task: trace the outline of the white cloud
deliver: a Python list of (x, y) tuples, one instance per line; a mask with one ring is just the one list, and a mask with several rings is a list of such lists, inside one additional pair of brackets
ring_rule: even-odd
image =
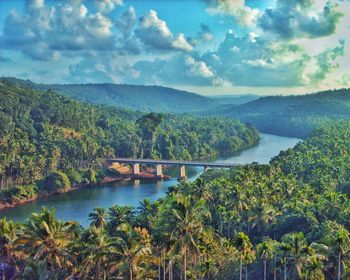
[(112, 11), (118, 6), (123, 4), (123, 0), (95, 0), (94, 2), (98, 10), (102, 13), (108, 13)]
[(176, 39), (172, 41), (172, 46), (177, 49), (180, 49), (186, 51), (191, 51), (193, 50), (193, 46), (190, 44), (188, 42), (183, 33), (180, 33), (176, 38)]
[(191, 57), (189, 56), (185, 58), (185, 62), (190, 68), (188, 71), (189, 75), (192, 76), (198, 76), (206, 78), (210, 78), (214, 76), (214, 74), (210, 68), (202, 61), (197, 61)]
[(162, 50), (177, 49), (187, 51), (191, 51), (193, 48), (182, 33), (178, 34), (175, 39), (172, 33), (168, 27), (165, 21), (160, 19), (157, 14), (155, 10), (151, 10), (140, 18), (139, 26), (136, 28), (135, 33), (138, 38), (146, 45), (154, 49), (158, 50)]
[(250, 27), (255, 26), (260, 13), (261, 12), (257, 9), (252, 8), (246, 5), (245, 0), (206, 0), (209, 4), (208, 12), (212, 14), (222, 14), (231, 15), (236, 18), (237, 23), (241, 25)]

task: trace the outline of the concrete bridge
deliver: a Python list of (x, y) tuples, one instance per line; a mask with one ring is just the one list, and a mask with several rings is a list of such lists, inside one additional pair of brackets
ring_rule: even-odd
[(179, 174), (178, 179), (182, 179), (186, 178), (186, 169), (185, 171), (186, 166), (203, 167), (205, 172), (209, 168), (231, 168), (241, 166), (241, 164), (227, 163), (213, 163), (197, 161), (188, 161), (166, 160), (144, 159), (122, 158), (108, 158), (107, 161), (110, 162), (114, 162), (128, 164), (132, 165), (132, 171), (134, 175), (140, 175), (140, 164), (150, 165), (154, 165), (156, 167), (155, 174), (156, 177), (161, 178), (163, 175), (163, 166), (178, 166)]

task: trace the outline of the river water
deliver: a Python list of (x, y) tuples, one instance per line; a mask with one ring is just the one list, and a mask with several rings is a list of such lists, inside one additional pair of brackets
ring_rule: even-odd
[[(13, 208), (5, 209), (0, 211), (0, 218), (6, 217), (16, 221), (24, 221), (34, 212), (38, 212), (42, 207), (55, 208), (57, 218), (64, 220), (74, 220), (79, 222), (85, 227), (89, 224), (88, 215), (95, 207), (102, 207), (107, 208), (115, 204), (124, 205), (138, 206), (140, 201), (146, 198), (153, 200), (159, 199), (165, 195), (169, 187), (178, 184), (176, 179), (161, 181), (154, 181), (150, 180), (142, 181), (128, 181), (118, 182), (82, 188), (72, 192), (32, 202)], [(227, 158), (218, 158), (214, 162), (226, 162), (243, 164), (255, 162), (262, 163), (268, 163), (272, 157), (278, 155), (280, 151), (293, 147), (300, 139), (286, 137), (282, 137), (268, 134), (260, 134), (261, 137), (258, 145), (243, 151), (237, 155)], [(192, 170), (191, 174), (188, 180), (192, 182), (203, 170), (203, 168), (197, 168)]]

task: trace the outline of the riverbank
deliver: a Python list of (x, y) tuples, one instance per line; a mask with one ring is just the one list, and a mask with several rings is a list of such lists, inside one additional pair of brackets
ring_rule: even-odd
[[(84, 226), (89, 226), (88, 215), (94, 208), (99, 207), (107, 208), (117, 204), (120, 205), (129, 205), (138, 208), (140, 200), (147, 199), (154, 201), (165, 196), (170, 188), (178, 184), (176, 177), (179, 171), (169, 169), (165, 174), (172, 174), (173, 178), (166, 180), (155, 180), (151, 179), (139, 180), (118, 180), (111, 182), (106, 181), (102, 183), (103, 178), (101, 176), (100, 182), (77, 188), (76, 190), (58, 195), (52, 195), (13, 207), (1, 210), (0, 213), (0, 219), (5, 217), (15, 221), (25, 221), (34, 212), (39, 212), (42, 207), (51, 208), (55, 208), (57, 217), (63, 221), (74, 220), (78, 221)], [(300, 139), (291, 138), (265, 134), (261, 134), (261, 138), (259, 144), (231, 157), (222, 157), (216, 158), (207, 162), (212, 162), (245, 164), (255, 162), (263, 164), (269, 163), (270, 159), (279, 154), (280, 150), (285, 150), (294, 146)], [(196, 179), (202, 172), (203, 168), (197, 168), (188, 173), (188, 181), (190, 182)]]
[[(45, 191), (39, 192), (36, 195), (29, 198), (17, 200), (12, 202), (0, 202), (0, 211), (8, 208), (14, 208), (23, 205), (27, 203), (34, 202), (42, 199), (46, 199), (52, 196), (60, 195), (75, 191), (82, 188), (87, 188), (93, 184), (77, 184), (68, 188), (56, 191), (48, 192)], [(110, 176), (106, 176), (100, 181), (94, 183), (94, 185), (101, 185), (120, 181), (139, 180), (167, 180), (171, 179), (171, 176), (167, 175), (158, 176), (154, 176), (154, 170), (151, 168), (147, 170), (142, 172), (136, 175), (131, 173), (129, 170), (124, 173), (118, 175)]]

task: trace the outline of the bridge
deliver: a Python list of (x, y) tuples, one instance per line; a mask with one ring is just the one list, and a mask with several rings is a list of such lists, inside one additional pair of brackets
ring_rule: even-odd
[(153, 165), (156, 167), (155, 172), (155, 176), (160, 179), (163, 175), (163, 166), (177, 166), (179, 170), (179, 174), (178, 179), (182, 179), (186, 178), (186, 166), (203, 167), (205, 172), (209, 168), (231, 168), (241, 166), (241, 164), (227, 163), (213, 163), (197, 161), (160, 160), (152, 159), (144, 159), (122, 158), (108, 158), (107, 161), (110, 162), (114, 162), (126, 164), (130, 164), (132, 167), (132, 172), (135, 176), (140, 174), (140, 164), (149, 165)]

